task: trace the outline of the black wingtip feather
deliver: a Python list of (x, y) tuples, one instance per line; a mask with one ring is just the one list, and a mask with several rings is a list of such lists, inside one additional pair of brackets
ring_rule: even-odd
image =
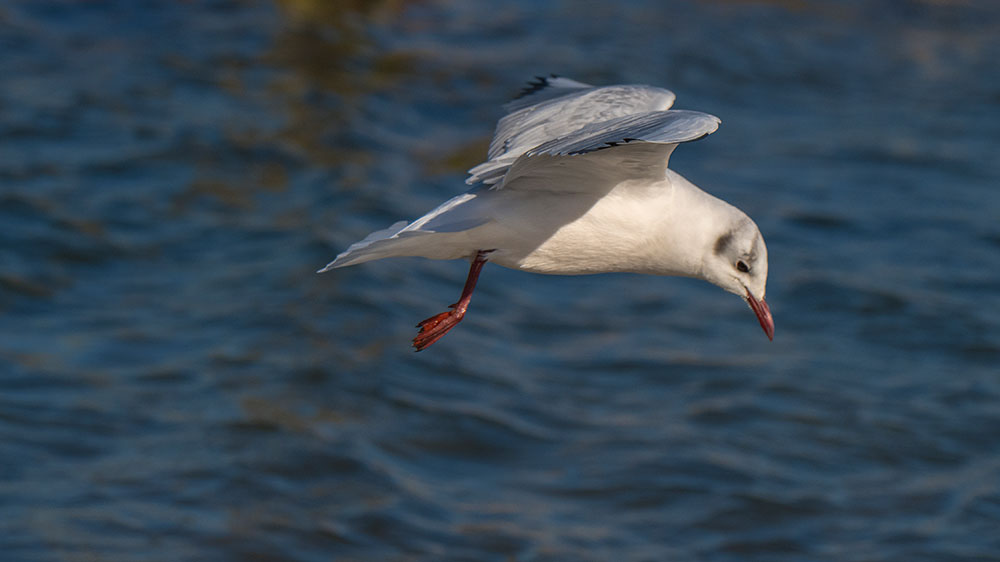
[(526, 86), (522, 89), (514, 99), (517, 100), (542, 90), (550, 86), (550, 79), (560, 78), (557, 74), (552, 73), (549, 77), (540, 76), (536, 76), (534, 80), (528, 82)]

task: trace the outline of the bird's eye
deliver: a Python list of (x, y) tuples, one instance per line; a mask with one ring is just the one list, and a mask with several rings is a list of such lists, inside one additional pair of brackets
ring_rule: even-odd
[(746, 262), (742, 261), (744, 260), (739, 260), (736, 265), (737, 270), (741, 272), (745, 273), (749, 272), (750, 269)]

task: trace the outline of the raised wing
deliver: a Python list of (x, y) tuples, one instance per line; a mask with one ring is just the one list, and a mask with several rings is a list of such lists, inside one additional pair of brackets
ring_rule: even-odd
[(674, 146), (678, 143), (696, 140), (716, 131), (722, 120), (712, 115), (696, 111), (682, 110), (650, 111), (649, 112), (626, 116), (602, 122), (589, 124), (568, 135), (551, 140), (525, 152), (527, 156), (543, 154), (562, 156), (582, 154), (604, 149), (631, 142), (639, 142), (669, 144)]
[(664, 178), (670, 154), (679, 143), (697, 140), (715, 131), (721, 122), (716, 116), (682, 109), (641, 113), (587, 125), (568, 135), (548, 141), (526, 152), (504, 171), (501, 183), (491, 189), (541, 190), (563, 192), (589, 192), (605, 190), (627, 180), (640, 179), (658, 180)]
[(668, 90), (643, 85), (626, 85), (595, 87), (563, 78), (550, 78), (534, 85), (535, 90), (528, 91), (519, 99), (507, 105), (511, 112), (500, 120), (488, 151), (488, 161), (469, 170), (471, 175), (466, 182), (472, 184), (480, 182), (493, 185), (500, 180), (507, 169), (516, 159), (529, 150), (552, 140), (566, 136), (588, 125), (631, 115), (669, 109), (676, 96)]

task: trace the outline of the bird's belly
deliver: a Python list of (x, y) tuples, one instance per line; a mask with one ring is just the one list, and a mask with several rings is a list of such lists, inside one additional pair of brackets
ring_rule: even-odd
[(561, 195), (549, 193), (497, 193), (492, 212), (492, 221), (477, 231), (477, 237), (495, 251), (488, 257), (489, 261), (508, 268), (537, 273), (571, 275), (614, 272), (673, 274), (664, 270), (662, 251), (657, 249), (663, 241), (661, 227), (670, 205), (672, 191), (660, 185), (640, 190), (624, 184), (604, 195)]
[(622, 259), (622, 254), (602, 252), (597, 248), (580, 243), (576, 240), (568, 240), (556, 236), (526, 254), (498, 251), (496, 256), (489, 260), (503, 266), (534, 273), (568, 275), (576, 275), (628, 271), (634, 271), (641, 269), (629, 260)]
[(617, 228), (599, 221), (595, 224), (593, 217), (583, 216), (548, 233), (539, 229), (519, 231), (518, 236), (508, 238), (489, 256), (489, 261), (505, 267), (529, 272), (547, 274), (574, 275), (614, 272), (647, 272), (647, 256), (644, 239), (633, 231)]

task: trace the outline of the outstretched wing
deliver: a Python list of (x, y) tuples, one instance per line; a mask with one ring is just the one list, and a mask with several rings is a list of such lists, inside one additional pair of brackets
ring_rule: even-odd
[(700, 112), (680, 110), (646, 112), (587, 125), (567, 135), (550, 140), (524, 153), (504, 173), (501, 183), (491, 189), (541, 190), (563, 192), (590, 192), (608, 189), (624, 181), (642, 179), (658, 180), (664, 178), (670, 154), (679, 143), (697, 140), (715, 131), (721, 122), (718, 117)]
[(506, 106), (511, 112), (499, 121), (488, 151), (488, 161), (471, 169), (467, 184), (482, 182), (491, 185), (499, 181), (512, 163), (527, 151), (552, 140), (566, 136), (588, 125), (631, 115), (669, 109), (676, 96), (668, 90), (642, 85), (626, 85), (594, 87), (564, 78), (547, 78), (533, 84), (521, 97)]

